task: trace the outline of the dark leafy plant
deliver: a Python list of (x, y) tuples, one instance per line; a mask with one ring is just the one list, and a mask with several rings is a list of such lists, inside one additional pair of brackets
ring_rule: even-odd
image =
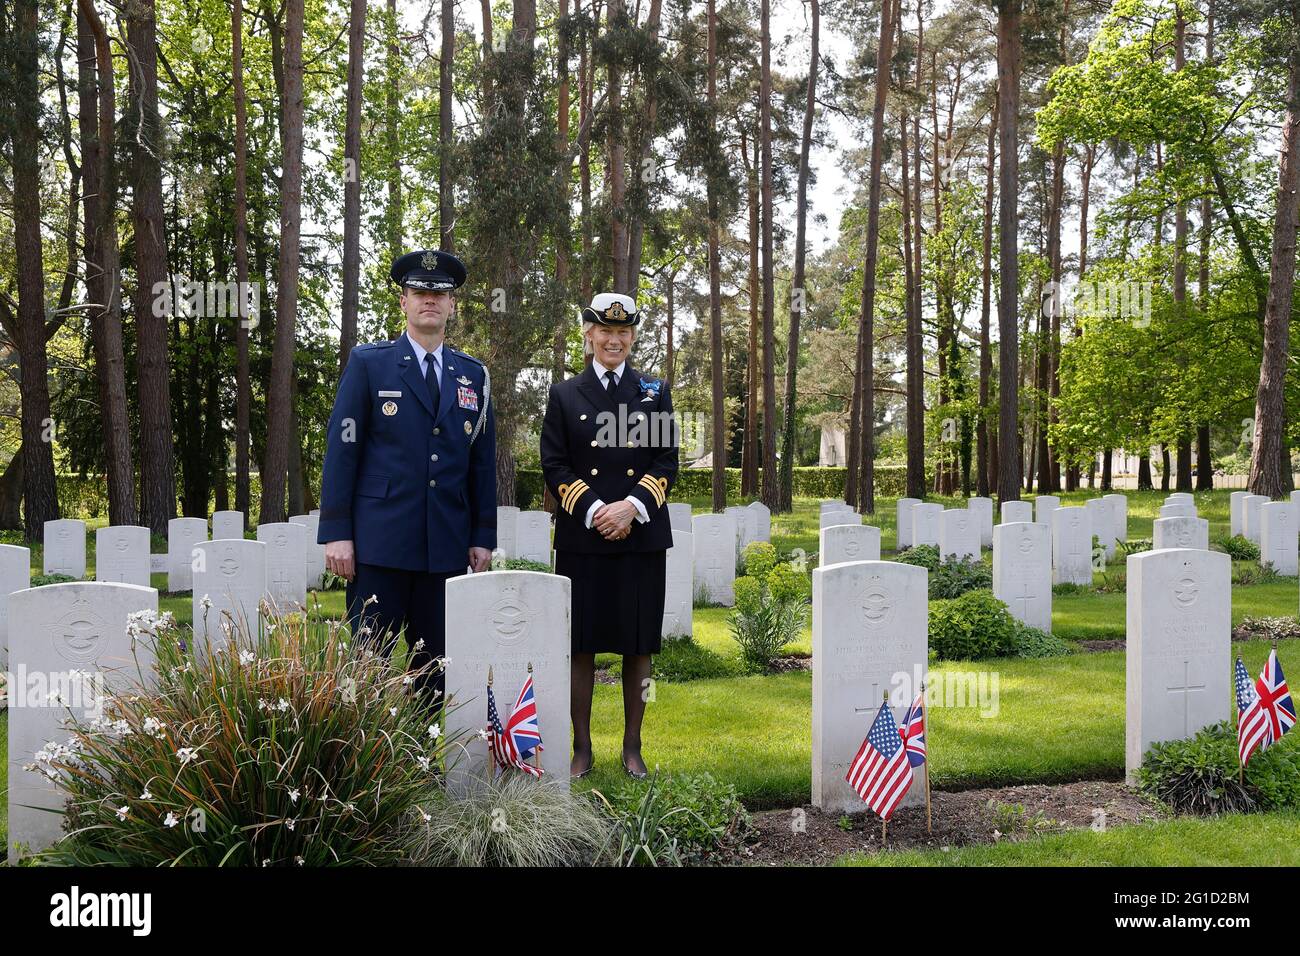
[(1005, 656), (1013, 652), (1016, 633), (1019, 623), (1010, 613), (1006, 605), (987, 590), (976, 590), (965, 593), (956, 599), (935, 601), (930, 604), (929, 627), (929, 643), (939, 660), (964, 660)]
[(1234, 560), (1243, 560), (1258, 561), (1260, 557), (1260, 551), (1258, 546), (1243, 535), (1217, 537), (1214, 543), (1217, 549), (1226, 553)]
[(1012, 641), (1010, 656), (1021, 658), (1045, 658), (1073, 653), (1073, 646), (1069, 641), (1039, 629), (1018, 622)]
[[(737, 671), (734, 661), (719, 654), (699, 644), (689, 637), (681, 637), (663, 642), (660, 653), (654, 656), (652, 662), (652, 676), (655, 680), (673, 683), (704, 679), (710, 679), (734, 676)], [(610, 665), (609, 672), (614, 677), (621, 676), (621, 659)]]
[[(739, 844), (752, 827), (752, 819), (741, 802), (733, 785), (719, 780), (707, 772), (665, 775), (656, 773), (646, 781), (628, 782), (615, 789), (607, 801), (611, 814), (622, 823), (629, 834), (643, 834), (654, 828), (663, 831), (658, 843), (661, 848), (671, 845), (675, 853), (674, 862), (689, 863), (699, 862), (711, 853)], [(630, 840), (626, 843), (637, 853), (637, 847), (653, 847), (654, 840)], [(630, 865), (646, 861), (624, 854), (623, 859)]]

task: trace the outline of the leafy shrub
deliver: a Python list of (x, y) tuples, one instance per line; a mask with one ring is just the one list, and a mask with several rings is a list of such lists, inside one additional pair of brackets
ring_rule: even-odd
[(1274, 570), (1271, 564), (1262, 565), (1247, 565), (1234, 568), (1232, 574), (1232, 584), (1238, 586), (1246, 586), (1269, 583), (1279, 580), (1281, 576)]
[(37, 764), (67, 795), (65, 827), (70, 834), (47, 852), (52, 861), (77, 865), (386, 865), (410, 859), (421, 807), (437, 796), (437, 769), (447, 745), (440, 710), (431, 717), (423, 700), (409, 693), (409, 678), (382, 657), (350, 649), (338, 623), (296, 616), (271, 618), (255, 635), (223, 621), (230, 638), (225, 647), (186, 648), (189, 629), (177, 632), (170, 616), (141, 612), (129, 625), (135, 640), (153, 644), (157, 661), (152, 679), (143, 675), (104, 704), (104, 717), (74, 724), (66, 744), (51, 743), (38, 755)]
[[(652, 676), (655, 680), (673, 683), (734, 676), (737, 669), (732, 661), (696, 642), (690, 636), (663, 641), (661, 652), (652, 657)], [(621, 658), (609, 666), (610, 676), (621, 677)]]
[(452, 799), (441, 793), (426, 809), (415, 829), (423, 841), (412, 854), (412, 861), (426, 866), (561, 866), (590, 865), (603, 859), (610, 847), (614, 828), (604, 814), (589, 800), (545, 779), (537, 780), (516, 771), (508, 771), (491, 783)]
[(515, 570), (534, 571), (546, 573), (552, 573), (552, 568), (549, 564), (521, 558), (506, 558), (495, 560), (492, 565), (492, 570)]
[(1117, 550), (1125, 556), (1149, 551), (1153, 549), (1153, 539), (1137, 539), (1126, 542), (1117, 542)]
[(1010, 655), (1019, 658), (1042, 658), (1065, 655), (1073, 652), (1073, 645), (1068, 641), (1055, 635), (1027, 625), (1018, 621), (1012, 640)]
[(1053, 596), (1071, 595), (1091, 592), (1091, 586), (1070, 582), (1055, 583), (1052, 587)]
[(44, 574), (31, 576), (30, 587), (37, 587), (52, 584), (73, 582), (78, 579), (68, 575), (55, 573), (53, 574)]
[(1204, 815), (1253, 810), (1282, 810), (1300, 808), (1300, 750), (1289, 735), (1271, 747), (1255, 752), (1245, 770), (1244, 783), (1239, 782), (1236, 729), (1232, 721), (1224, 721), (1202, 729), (1192, 738), (1155, 744), (1148, 752), (1138, 773), (1139, 787), (1179, 812)]
[(728, 625), (732, 635), (740, 647), (742, 663), (747, 672), (762, 673), (769, 669), (784, 647), (795, 640), (808, 619), (809, 606), (807, 600), (800, 596), (778, 595), (756, 578), (745, 576), (735, 581), (735, 606), (728, 618)]
[(760, 578), (764, 578), (778, 563), (777, 551), (771, 543), (760, 541), (754, 541), (747, 545), (742, 554), (742, 564), (746, 575)]
[(1259, 546), (1242, 535), (1216, 537), (1215, 548), (1228, 554), (1232, 560), (1243, 560), (1258, 561), (1260, 557)]
[(927, 545), (916, 545), (905, 549), (898, 554), (897, 561), (904, 563), (924, 567), (932, 573), (937, 571), (940, 563), (938, 546), (925, 544)]
[(990, 565), (976, 559), (968, 558), (960, 559), (954, 556), (942, 562), (929, 576), (929, 599), (934, 600), (953, 599), (971, 591), (992, 588), (992, 573)]
[(973, 590), (954, 599), (931, 602), (929, 624), (929, 643), (939, 660), (962, 660), (1005, 656), (1013, 651), (1018, 623), (1003, 603), (987, 590)]
[(733, 785), (719, 780), (708, 773), (661, 775), (656, 771), (648, 780), (627, 782), (614, 790), (604, 804), (619, 830), (618, 857), (622, 866), (669, 863), (677, 865), (699, 861), (710, 853), (739, 843), (751, 828), (752, 822)]

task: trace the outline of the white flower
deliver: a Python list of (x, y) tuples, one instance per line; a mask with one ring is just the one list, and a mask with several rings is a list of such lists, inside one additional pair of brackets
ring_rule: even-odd
[(300, 867), (305, 866), (305, 861), (303, 857), (299, 855), (294, 857), (295, 864)]
[(424, 639), (420, 639), (413, 645), (413, 650), (418, 651), (422, 650), (425, 645)]
[(426, 772), (430, 771), (431, 765), (430, 758), (422, 755), (416, 758), (422, 770)]
[(477, 731), (477, 736), (482, 740), (486, 741), (490, 739), (490, 735), (487, 729), (481, 729)]
[(127, 805), (124, 805), (115, 811), (119, 821), (125, 821), (127, 817), (129, 809)]
[(200, 603), (201, 607), (205, 610), (209, 609), (214, 605), (208, 594), (204, 594), (202, 598)]
[(58, 689), (49, 694), (47, 701), (49, 704), (57, 706), (67, 704), (67, 699)]
[(142, 728), (144, 732), (160, 739), (163, 737), (162, 731), (166, 728), (166, 724), (151, 716), (145, 717)]
[(121, 735), (130, 735), (133, 731), (125, 719), (120, 719), (112, 723), (112, 729)]
[(420, 809), (420, 813), (424, 821), (424, 822), (428, 823), (432, 821), (432, 816), (428, 813), (422, 809)]
[(176, 751), (176, 755), (180, 760), (183, 765), (187, 764), (196, 758), (197, 752), (197, 748), (181, 748)]
[(441, 736), (441, 730), (439, 724), (431, 724), (428, 729), (428, 735), (431, 739), (436, 740)]
[(152, 800), (153, 796), (147, 787), (141, 794), (139, 798), (140, 800), (145, 801)]
[(266, 709), (271, 706), (267, 699), (258, 699), (258, 709), (262, 710)]
[(288, 795), (292, 803), (296, 803), (299, 798), (301, 792), (299, 789), (295, 788), (290, 790)]
[(253, 662), (255, 658), (253, 653), (249, 650), (242, 650), (239, 655), (239, 661), (242, 666), (247, 666)]
[(395, 718), (398, 712), (398, 708), (395, 706), (389, 708), (390, 717), (391, 716)]
[(279, 711), (284, 712), (290, 709), (290, 704), (288, 700), (284, 698), (279, 698), (277, 702), (276, 707)]
[(287, 828), (291, 831), (295, 830), (296, 824), (296, 820), (289, 818), (291, 819), (286, 819), (285, 824)]
[(178, 825), (179, 820), (173, 812), (168, 812), (163, 822), (166, 827), (172, 828)]

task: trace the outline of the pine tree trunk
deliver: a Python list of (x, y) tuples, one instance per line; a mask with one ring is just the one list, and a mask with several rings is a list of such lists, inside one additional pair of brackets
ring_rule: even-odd
[(996, 478), (991, 468), (989, 437), (989, 407), (992, 363), (990, 338), (992, 220), (992, 212), (994, 189), (994, 168), (997, 130), (997, 95), (995, 90), (988, 131), (986, 177), (983, 213), (980, 334), (979, 377), (979, 416), (977, 424), (977, 494), (982, 497), (988, 496)]
[[(726, 480), (727, 434), (724, 403), (722, 354), (723, 350), (720, 290), (719, 218), (720, 214), (719, 186), (711, 170), (706, 183), (708, 211), (708, 246), (712, 403), (712, 507), (715, 512), (722, 512), (726, 506)], [(717, 18), (715, 0), (708, 0), (708, 32), (707, 91), (711, 135), (716, 137), (717, 110)]]
[(1002, 502), (1020, 499), (1020, 454), (1017, 446), (1019, 397), (1018, 302), (1019, 290), (1017, 225), (1018, 197), (1018, 153), (1017, 134), (1020, 68), (1020, 0), (1000, 0), (997, 35), (999, 108), (1000, 198), (999, 316), (1000, 464), (997, 495)]
[[(607, 72), (607, 153), (606, 176), (608, 183), (611, 262), (613, 291), (630, 295), (635, 293), (635, 282), (628, 274), (628, 235), (625, 204), (626, 188), (626, 149), (621, 112), (622, 94), (622, 70), (619, 65), (619, 57), (610, 57)], [(606, 30), (619, 30), (626, 27), (623, 0), (609, 0)]]
[(762, 351), (763, 413), (761, 454), (762, 466), (761, 501), (773, 512), (779, 511), (780, 505), (776, 452), (775, 338), (774, 311), (774, 286), (775, 280), (773, 211), (774, 201), (771, 100), (772, 96), (770, 0), (761, 0), (761, 40), (760, 113), (761, 181), (762, 210), (761, 217), (762, 268), (763, 301), (762, 306)]
[(342, 292), (339, 361), (340, 376), (345, 368), (352, 349), (356, 345), (359, 302), (360, 262), (360, 174), (361, 170), (360, 133), (364, 85), (364, 55), (367, 0), (351, 0), (350, 9), (344, 152), (344, 232), (342, 267)]
[[(454, 96), (453, 73), (455, 50), (455, 0), (441, 0), (441, 44), (439, 66), (439, 213), (440, 247), (449, 252), (455, 251), (455, 219), (454, 178), (455, 160), (452, 154), (454, 146)], [(562, 82), (565, 98), (563, 102), (567, 107), (567, 48), (561, 43)], [(567, 0), (562, 0), (561, 17), (567, 16)], [(563, 115), (567, 123), (567, 109)]]
[(746, 380), (745, 424), (742, 445), (741, 478), (741, 497), (756, 498), (759, 493), (758, 432), (759, 426), (759, 383), (760, 367), (759, 352), (760, 294), (759, 237), (759, 205), (758, 166), (760, 162), (759, 143), (754, 141), (753, 160), (751, 164), (746, 132), (740, 129), (740, 145), (748, 189), (749, 236), (748, 307), (749, 314)]
[[(254, 302), (247, 293), (249, 280), (247, 212), (247, 133), (246, 100), (243, 75), (242, 36), (243, 0), (233, 0), (232, 25), (232, 65), (235, 119), (234, 250), (240, 306), (239, 319), (236, 330), (236, 400), (235, 453), (236, 475), (235, 508), (248, 516), (251, 508), (250, 451), (251, 377), (249, 347), (249, 335), (253, 314), (260, 314), (261, 300)], [(225, 485), (226, 474), (223, 466), (221, 481)]]

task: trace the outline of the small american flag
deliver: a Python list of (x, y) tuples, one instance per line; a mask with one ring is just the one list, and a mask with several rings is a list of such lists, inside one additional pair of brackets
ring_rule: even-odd
[(926, 763), (927, 756), (925, 732), (924, 690), (923, 688), (911, 705), (899, 729), (910, 766), (914, 768)]
[(1247, 765), (1251, 756), (1265, 741), (1268, 725), (1267, 719), (1251, 681), (1250, 676), (1242, 660), (1238, 657), (1235, 664), (1234, 678), (1238, 715), (1239, 762), (1243, 767)]
[(913, 782), (913, 776), (907, 753), (887, 701), (885, 701), (878, 712), (864, 741), (849, 768), (846, 780), (875, 813), (887, 821)]
[(489, 750), (495, 765), (504, 768), (512, 765), (509, 755), (509, 741), (501, 724), (491, 684), (487, 684)]
[(1278, 741), (1296, 722), (1296, 712), (1275, 648), (1270, 651), (1270, 655), (1258, 680), (1255, 685), (1255, 690), (1259, 697), (1260, 706), (1266, 716), (1267, 736), (1263, 744), (1266, 747)]

